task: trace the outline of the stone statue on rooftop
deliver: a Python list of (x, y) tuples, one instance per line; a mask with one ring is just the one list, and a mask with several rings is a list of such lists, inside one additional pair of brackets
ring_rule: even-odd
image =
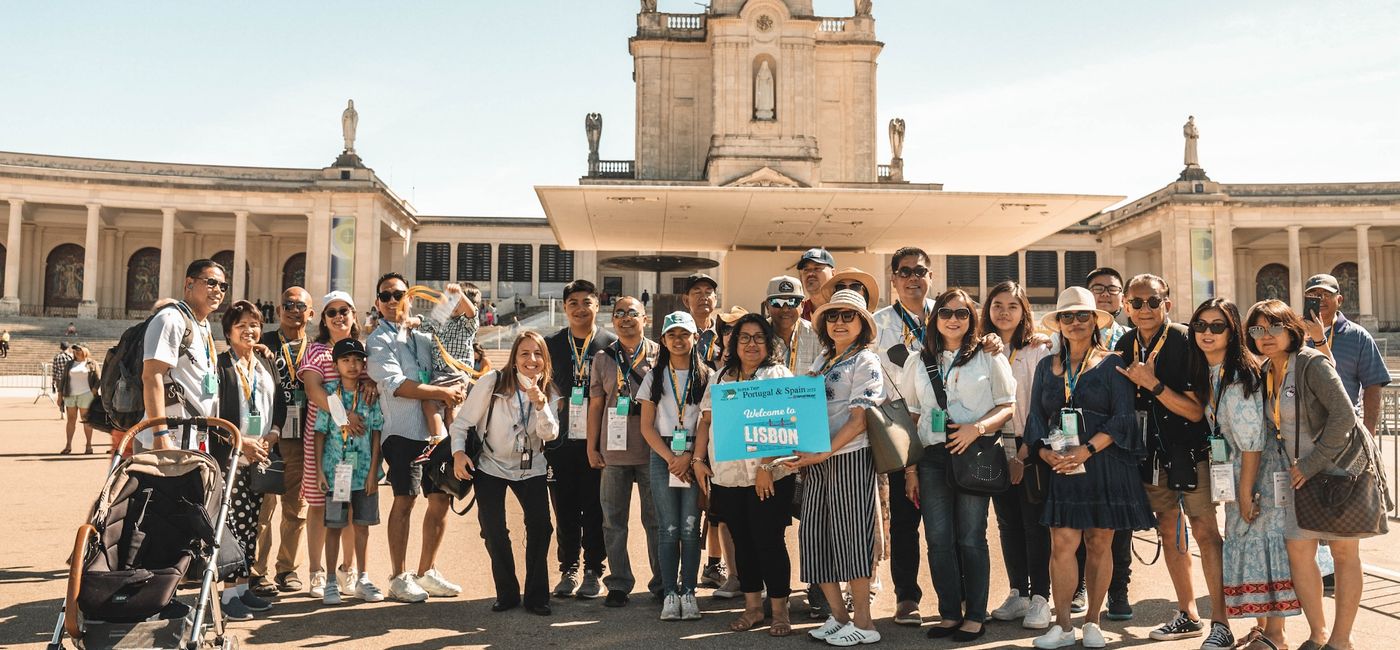
[(773, 120), (775, 116), (775, 81), (769, 62), (765, 58), (755, 76), (754, 115), (755, 119), (762, 120)]
[(855, 15), (858, 17), (867, 17), (872, 15), (872, 0), (855, 0)]
[(657, 10), (657, 0), (641, 0), (641, 13), (655, 13)]
[(893, 159), (901, 159), (906, 127), (905, 122), (902, 118), (892, 118), (889, 124), (889, 134), (892, 156)]
[(600, 138), (602, 127), (602, 118), (600, 113), (588, 113), (585, 119), (585, 126), (590, 159), (595, 159), (598, 155)]
[(1199, 136), (1199, 132), (1194, 122), (1194, 116), (1188, 116), (1188, 120), (1183, 127), (1183, 134), (1185, 138), (1185, 144), (1184, 161), (1187, 168), (1200, 166), (1197, 147)]
[(342, 114), (342, 131), (344, 140), (345, 152), (350, 153), (355, 153), (354, 144), (358, 122), (358, 114), (353, 104), (353, 99), (348, 100), (347, 107)]

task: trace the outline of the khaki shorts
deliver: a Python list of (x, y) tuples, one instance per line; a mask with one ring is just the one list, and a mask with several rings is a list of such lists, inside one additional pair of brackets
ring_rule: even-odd
[(1156, 514), (1176, 510), (1179, 497), (1188, 517), (1216, 517), (1216, 504), (1211, 500), (1210, 487), (1210, 473), (1209, 462), (1197, 462), (1197, 489), (1190, 491), (1173, 490), (1165, 486), (1168, 477), (1165, 470), (1157, 471), (1157, 485), (1143, 483), (1152, 510)]
[(95, 397), (91, 391), (77, 395), (65, 396), (63, 399), (63, 406), (66, 408), (76, 408), (81, 410), (85, 410), (89, 408)]

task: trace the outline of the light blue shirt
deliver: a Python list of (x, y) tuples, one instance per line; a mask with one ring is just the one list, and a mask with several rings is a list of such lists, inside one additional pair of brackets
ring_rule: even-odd
[(432, 342), (428, 335), (416, 331), (402, 330), (389, 321), (382, 321), (367, 339), (368, 373), (380, 390), (379, 402), (384, 418), (383, 438), (399, 436), (418, 441), (427, 441), (429, 433), (419, 400), (396, 396), (395, 392), (406, 380), (427, 383), (430, 366), (426, 360)]

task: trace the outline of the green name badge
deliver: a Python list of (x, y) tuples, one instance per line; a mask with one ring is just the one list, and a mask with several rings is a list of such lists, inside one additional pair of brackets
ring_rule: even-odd
[(581, 386), (575, 386), (572, 390), (570, 400), (573, 405), (583, 405), (585, 398), (585, 389)]
[(620, 416), (629, 416), (631, 407), (631, 397), (624, 395), (617, 397), (616, 414)]
[(678, 427), (673, 430), (671, 442), (671, 450), (678, 454), (686, 452), (688, 447), (688, 430)]
[(1212, 436), (1210, 439), (1211, 456), (1214, 463), (1223, 463), (1228, 461), (1228, 452), (1226, 442), (1224, 438), (1219, 436)]
[(1064, 436), (1077, 442), (1079, 438), (1079, 413), (1077, 409), (1070, 409), (1066, 408), (1061, 410), (1061, 429)]
[(429, 384), (431, 380), (429, 371), (425, 370), (419, 370), (419, 384)]
[(218, 383), (216, 375), (212, 373), (208, 373), (203, 376), (202, 384), (203, 391), (205, 395), (212, 395), (218, 392)]
[(940, 434), (946, 432), (946, 423), (947, 417), (946, 412), (940, 409), (934, 409), (929, 413), (930, 429), (931, 433)]
[(244, 435), (261, 436), (263, 431), (262, 426), (262, 415), (257, 413), (253, 413), (248, 416), (248, 423), (247, 427), (243, 433)]
[(293, 391), (293, 397), (296, 404), (300, 405), (305, 404), (307, 397), (305, 391), (298, 389)]

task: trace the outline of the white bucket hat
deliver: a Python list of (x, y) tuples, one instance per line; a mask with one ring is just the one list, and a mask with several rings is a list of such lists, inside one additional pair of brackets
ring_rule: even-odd
[(1061, 328), (1058, 319), (1058, 314), (1066, 312), (1080, 312), (1088, 311), (1096, 313), (1097, 327), (1101, 329), (1109, 326), (1113, 320), (1112, 315), (1097, 308), (1093, 295), (1089, 290), (1082, 287), (1070, 287), (1062, 291), (1058, 298), (1055, 310), (1042, 317), (1042, 325), (1049, 330), (1058, 332)]

